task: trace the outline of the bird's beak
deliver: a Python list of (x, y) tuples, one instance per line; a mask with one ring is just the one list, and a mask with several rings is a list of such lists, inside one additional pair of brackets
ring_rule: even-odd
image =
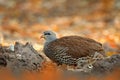
[(44, 38), (45, 40), (45, 36), (43, 34), (42, 36), (41, 34), (40, 39)]

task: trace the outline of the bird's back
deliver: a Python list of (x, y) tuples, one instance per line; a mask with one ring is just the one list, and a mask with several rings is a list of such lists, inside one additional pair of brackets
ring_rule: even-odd
[[(73, 58), (77, 58), (89, 56), (95, 53), (95, 52), (99, 52), (99, 53), (104, 55), (105, 56), (104, 50), (101, 43), (94, 41), (96, 40), (91, 39), (78, 36), (65, 36), (67, 37), (63, 37), (55, 40), (51, 42), (47, 45), (46, 46), (45, 48), (44, 46), (44, 52), (46, 55), (47, 56), (51, 59), (54, 60), (54, 56), (57, 54), (62, 54), (60, 53), (70, 56)], [(61, 53), (60, 52), (61, 50)]]

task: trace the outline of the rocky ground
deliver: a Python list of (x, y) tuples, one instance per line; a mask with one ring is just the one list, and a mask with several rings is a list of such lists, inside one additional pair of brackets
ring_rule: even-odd
[[(38, 80), (40, 77), (40, 79), (44, 76), (40, 76), (40, 75), (44, 75), (45, 78), (42, 79), (50, 79), (48, 78), (46, 78), (45, 75), (47, 76), (50, 73), (52, 77), (50, 77), (51, 80), (54, 78), (52, 71), (56, 72), (57, 74), (56, 80), (62, 80), (70, 77), (75, 77), (77, 79), (90, 79), (88, 78), (92, 76), (96, 77), (96, 79), (100, 77), (101, 76), (103, 78), (107, 76), (108, 75), (113, 74), (114, 71), (119, 71), (120, 63), (120, 55), (119, 53), (106, 58), (104, 60), (98, 61), (93, 64), (93, 68), (89, 71), (88, 72), (82, 71), (71, 71), (63, 70), (55, 64), (51, 62), (47, 61), (46, 62), (46, 58), (36, 51), (30, 43), (27, 43), (24, 45), (20, 43), (16, 42), (15, 45), (7, 46), (0, 46), (0, 70), (8, 69), (15, 78), (16, 76), (16, 79), (20, 78), (21, 80), (20, 76), (26, 72), (28, 72), (32, 74), (37, 74), (38, 72), (39, 76), (38, 78), (37, 75), (34, 76), (34, 77), (36, 76)], [(43, 73), (46, 71), (51, 71), (46, 74)], [(58, 74), (59, 72), (59, 76)], [(4, 77), (3, 79), (5, 79)], [(33, 78), (32, 80), (34, 80)]]

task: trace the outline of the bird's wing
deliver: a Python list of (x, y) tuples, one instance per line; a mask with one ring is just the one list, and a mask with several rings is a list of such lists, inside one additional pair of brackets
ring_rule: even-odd
[(84, 57), (95, 53), (96, 52), (103, 53), (104, 55), (104, 51), (101, 44), (93, 40), (88, 38), (84, 38), (77, 36), (71, 36), (67, 37), (63, 37), (54, 41), (50, 43), (48, 47), (50, 47), (52, 52), (52, 53), (56, 53), (56, 51), (58, 55), (60, 52), (58, 51), (63, 51), (63, 54), (66, 54), (74, 58)]

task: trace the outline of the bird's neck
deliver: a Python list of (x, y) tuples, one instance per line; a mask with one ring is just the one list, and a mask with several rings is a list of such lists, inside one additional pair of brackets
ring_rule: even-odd
[(56, 37), (54, 38), (52, 38), (46, 39), (45, 46), (49, 44), (51, 42), (57, 39)]

